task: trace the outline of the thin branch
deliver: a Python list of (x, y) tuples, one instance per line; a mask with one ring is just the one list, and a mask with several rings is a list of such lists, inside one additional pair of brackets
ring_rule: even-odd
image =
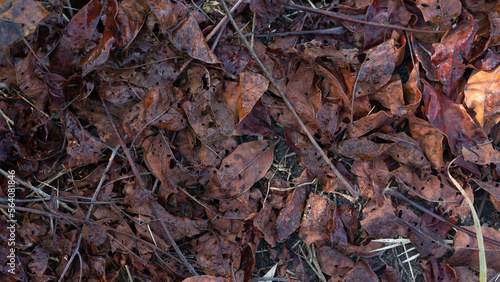
[(357, 19), (350, 16), (334, 12), (317, 9), (310, 8), (305, 6), (298, 5), (294, 3), (290, 3), (285, 7), (287, 8), (304, 11), (319, 14), (330, 17), (352, 22), (359, 23), (359, 24), (375, 26), (385, 28), (415, 32), (426, 33), (434, 33), (432, 34), (440, 33), (444, 33), (447, 31), (435, 30), (426, 30), (410, 28), (396, 25), (384, 24), (381, 23), (371, 22), (364, 20)]
[[(38, 188), (33, 186), (33, 185), (28, 182), (26, 182), (16, 177), (14, 177), (14, 181), (15, 181), (25, 187), (28, 188), (39, 195), (40, 195), (46, 198), (50, 198), (50, 195)], [(57, 200), (58, 205), (59, 205), (66, 209), (72, 213), (76, 212), (75, 211), (74, 209), (68, 206), (68, 205)], [(0, 174), (4, 175), (6, 177), (12, 177), (12, 176), (2, 169), (0, 167)]]
[(250, 45), (241, 31), (238, 27), (234, 19), (231, 15), (227, 6), (225, 0), (222, 0), (221, 3), (231, 23), (243, 42), (250, 53), (261, 69), (265, 76), (277, 90), (284, 101), (286, 105), (299, 124), (301, 128), (305, 133), (317, 151), (319, 152), (323, 159), (328, 165), (339, 179), (353, 196), (357, 197), (358, 195), (353, 186), (352, 183), (349, 183), (333, 164), (328, 157), (325, 152), (321, 148), (298, 115), (279, 85), (274, 79), (253, 50)]
[[(121, 146), (125, 154), (133, 172), (137, 179), (139, 185), (141, 189), (145, 190), (146, 186), (128, 149), (117, 128), (116, 124), (106, 103), (103, 99), (101, 99), (108, 118), (109, 119)], [(161, 225), (174, 249), (181, 259), (192, 275), (199, 276), (199, 275), (191, 264), (187, 260), (173, 238), (166, 226), (164, 222), (161, 218), (156, 205), (156, 201), (152, 203), (156, 218), (158, 218)]]
[[(454, 228), (471, 236), (475, 237), (477, 236), (475, 232), (469, 230), (457, 225), (442, 217), (432, 212), (415, 202), (409, 199), (402, 194), (395, 190), (391, 188), (386, 188), (383, 192), (384, 195), (389, 195), (397, 198), (406, 202), (421, 211), (443, 222), (448, 224)], [(495, 245), (500, 246), (500, 242), (497, 241), (493, 239), (487, 237), (483, 237), (484, 241), (486, 241)]]
[[(103, 185), (106, 175), (109, 170), (119, 148), (120, 147), (116, 146), (113, 151), (111, 156), (110, 157), (107, 165), (103, 173), (97, 188), (96, 189), (93, 196), (92, 201), (93, 202), (95, 202), (100, 191)], [(83, 236), (83, 232), (80, 232), (80, 234), (72, 255), (68, 261), (58, 281), (62, 281), (66, 273), (69, 269), (76, 255), (78, 255), (80, 259), (80, 263), (83, 263), (82, 262), (79, 250)], [(87, 212), (86, 219), (86, 221), (89, 221), (94, 205), (92, 203)], [(80, 266), (80, 271), (82, 271), (82, 269)]]
[(316, 30), (291, 31), (286, 32), (264, 33), (259, 34), (251, 33), (245, 35), (245, 37), (249, 37), (253, 34), (256, 38), (277, 37), (293, 36), (314, 35), (339, 35), (344, 33), (348, 30), (344, 27), (335, 27), (335, 28)]

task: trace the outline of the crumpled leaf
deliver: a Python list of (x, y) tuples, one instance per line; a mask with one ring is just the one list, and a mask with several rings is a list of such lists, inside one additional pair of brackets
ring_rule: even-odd
[(422, 12), (425, 21), (430, 22), (436, 26), (441, 30), (447, 30), (455, 21), (461, 13), (462, 9), (461, 1), (457, 0), (416, 0), (417, 6)]
[(408, 119), (410, 132), (413, 139), (417, 142), (434, 169), (439, 170), (444, 170), (443, 152), (444, 150), (443, 145), (444, 135), (438, 130), (434, 127), (428, 122), (413, 116)]
[(31, 260), (28, 264), (28, 268), (39, 277), (43, 277), (42, 276), (46, 270), (48, 265), (49, 254), (49, 250), (40, 245), (36, 246), (30, 255)]
[(65, 127), (65, 133), (67, 140), (67, 146), (66, 151), (68, 156), (63, 161), (63, 162), (67, 168), (73, 168), (95, 163), (97, 163), (101, 155), (101, 150), (104, 146), (97, 138), (93, 136), (84, 129), (76, 117), (71, 112), (65, 112), (63, 116), (63, 123)]
[(333, 202), (315, 194), (310, 194), (309, 198), (306, 205), (299, 233), (300, 238), (308, 245), (314, 243), (318, 246), (321, 246), (330, 241), (330, 232), (332, 223), (331, 219), (335, 210), (335, 206)]
[(487, 164), (500, 162), (500, 152), (494, 150), (486, 135), (472, 119), (468, 114), (463, 106), (455, 103), (449, 98), (432, 87), (426, 81), (422, 81), (423, 85), (422, 93), (424, 100), (426, 114), (431, 124), (447, 136), (449, 144), (454, 155), (457, 156), (463, 154), (465, 160), (478, 164)]
[[(402, 1), (390, 0), (373, 0), (366, 12), (366, 20), (372, 22), (382, 23), (386, 24), (389, 23), (400, 26), (407, 26), (412, 16), (412, 15), (407, 9)], [(364, 26), (364, 43), (365, 49), (373, 47), (392, 37), (393, 33), (399, 33), (400, 31), (368, 25)], [(390, 61), (394, 63), (395, 59)], [(385, 63), (390, 63), (386, 61)]]
[(366, 57), (361, 66), (360, 70), (358, 71), (357, 82), (355, 90), (355, 97), (357, 98), (367, 95), (374, 94), (390, 81), (394, 71), (400, 60), (405, 46), (397, 47), (395, 40), (391, 39), (366, 51)]
[[(291, 234), (300, 226), (302, 216), (306, 201), (307, 195), (307, 185), (301, 185), (295, 189), (293, 193), (287, 198), (285, 207), (281, 211), (276, 221), (278, 236), (278, 241), (283, 241)], [(311, 181), (312, 179), (311, 175), (305, 169), (297, 182), (298, 185), (306, 183)]]
[(239, 89), (240, 91), (238, 109), (238, 113), (240, 121), (243, 120), (246, 115), (250, 113), (251, 110), (255, 104), (260, 98), (265, 91), (267, 91), (269, 81), (262, 75), (250, 72), (244, 72), (240, 74)]
[(488, 135), (492, 127), (500, 121), (500, 73), (499, 75), (500, 65), (490, 71), (474, 71), (467, 82), (464, 91), (464, 103), (468, 108), (473, 110), (475, 114), (473, 118), (483, 130)]
[(159, 23), (160, 33), (167, 35), (170, 41), (177, 49), (190, 55), (192, 58), (197, 59), (210, 64), (220, 63), (220, 62), (210, 49), (194, 17), (190, 12), (183, 4), (176, 2), (156, 0), (152, 0), (147, 2), (155, 18), (154, 21), (151, 17), (147, 24), (151, 30), (154, 30), (154, 25)]
[(341, 253), (334, 249), (328, 246), (323, 246), (317, 250), (318, 261), (322, 271), (331, 276), (336, 275), (344, 275), (348, 273), (355, 265), (353, 261)]
[(442, 37), (441, 43), (437, 43), (433, 44), (435, 52), (432, 56), (432, 64), (435, 70), (439, 80), (443, 86), (443, 91), (451, 100), (455, 100), (459, 94), (457, 88), (461, 79), (465, 71), (465, 67), (464, 60), (469, 59), (472, 43), (478, 30), (478, 26), (475, 21), (473, 16), (464, 11), (466, 18), (462, 21), (453, 29), (448, 30), (446, 34)]
[(197, 253), (196, 258), (198, 265), (206, 274), (210, 275), (226, 277), (231, 277), (233, 269), (238, 269), (240, 264), (241, 254), (240, 249), (234, 243), (223, 237), (215, 233), (207, 233), (198, 239), (194, 248)]
[(133, 138), (138, 134), (147, 135), (151, 133), (145, 129), (152, 126), (169, 130), (179, 131), (180, 130), (187, 126), (188, 122), (183, 111), (180, 107), (182, 100), (186, 95), (181, 89), (171, 86), (165, 87), (156, 87), (149, 90), (146, 94), (143, 100), (132, 107), (124, 120), (129, 136)]
[(207, 188), (210, 192), (210, 196), (216, 198), (228, 198), (240, 196), (251, 188), (253, 184), (262, 178), (267, 172), (271, 166), (273, 159), (273, 150), (276, 143), (266, 140), (260, 140), (241, 144), (228, 156), (222, 162), (220, 168), (213, 176)]
[(264, 27), (266, 27), (277, 17), (281, 14), (289, 0), (250, 0), (250, 8), (255, 14), (255, 31), (259, 31)]

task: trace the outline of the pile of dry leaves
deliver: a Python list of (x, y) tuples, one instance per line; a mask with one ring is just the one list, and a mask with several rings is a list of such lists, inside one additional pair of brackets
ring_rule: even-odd
[[(0, 270), (7, 281), (220, 281), (438, 281), (479, 281), (479, 253), (468, 200), (472, 200), (481, 219), (489, 279), (500, 278), (500, 151), (500, 55), (500, 4), (487, 0), (342, 0), (295, 3), (283, 0), (218, 1), (130, 0), (9, 0), (0, 2), (0, 147), (1, 219)], [(14, 198), (8, 189), (11, 177), (17, 185)], [(16, 266), (9, 266), (13, 240)], [(224, 2), (232, 8), (230, 20), (226, 16)], [(466, 191), (462, 195), (454, 181)], [(245, 35), (242, 39), (233, 24)]]

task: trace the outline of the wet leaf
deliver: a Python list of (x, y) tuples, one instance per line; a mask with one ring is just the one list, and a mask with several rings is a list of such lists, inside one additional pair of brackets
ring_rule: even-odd
[[(402, 1), (386, 0), (373, 0), (367, 10), (365, 19), (371, 22), (384, 23), (384, 24), (389, 23), (400, 26), (407, 26), (410, 20), (412, 15), (406, 8)], [(387, 39), (392, 37), (393, 33), (397, 33), (399, 31), (374, 26), (366, 25), (364, 28), (365, 43), (364, 41), (365, 50), (378, 45)], [(395, 62), (395, 60), (391, 60), (391, 64)], [(390, 63), (386, 61), (384, 63)]]
[(2, 1), (0, 9), (0, 28), (1, 32), (0, 41), (0, 47), (2, 48), (9, 46), (16, 41), (34, 32), (37, 26), (44, 18), (48, 16), (49, 12), (42, 7), (41, 3), (31, 0), (27, 0), (23, 1)]
[(417, 0), (417, 6), (422, 12), (425, 21), (430, 22), (435, 26), (439, 27), (440, 30), (445, 30), (449, 28), (454, 23), (457, 18), (461, 13), (462, 6), (460, 1), (456, 0), (447, 0), (443, 1), (431, 0)]
[(465, 71), (465, 67), (464, 60), (469, 59), (473, 39), (478, 29), (478, 25), (476, 24), (473, 16), (465, 12), (466, 19), (460, 22), (454, 29), (450, 29), (443, 37), (440, 43), (433, 44), (435, 52), (432, 56), (432, 64), (435, 70), (439, 80), (443, 86), (443, 91), (451, 100), (455, 100), (458, 95), (458, 85)]
[[(71, 20), (66, 27), (66, 31), (53, 53), (52, 58), (51, 70), (56, 73), (65, 76), (71, 73), (73, 69), (80, 61), (82, 57), (79, 53), (85, 54), (94, 48), (102, 37), (102, 34), (97, 30), (97, 26), (101, 18), (101, 14), (105, 8), (98, 0), (92, 0), (81, 9)], [(103, 41), (104, 45), (108, 41)]]

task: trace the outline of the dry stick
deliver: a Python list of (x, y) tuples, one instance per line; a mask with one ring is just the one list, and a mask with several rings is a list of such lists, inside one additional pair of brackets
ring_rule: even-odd
[[(136, 177), (140, 187), (145, 190), (146, 186), (133, 160), (127, 147), (118, 130), (114, 120), (108, 107), (104, 99), (101, 99), (105, 110), (108, 117), (123, 150), (125, 154), (133, 172)], [(173, 238), (166, 226), (164, 222), (161, 218), (155, 203), (154, 201), (152, 204), (155, 214), (159, 220), (160, 223), (175, 251), (180, 257), (184, 264), (192, 275), (199, 276), (199, 275), (191, 264), (187, 260)]]
[[(17, 178), (18, 177), (14, 177), (14, 181), (15, 181), (25, 187), (28, 188), (34, 192), (46, 198), (50, 198), (50, 195), (38, 188), (29, 183)], [(72, 208), (68, 206), (68, 205), (57, 200), (58, 201), (58, 205), (60, 205), (72, 213), (74, 213), (75, 211), (76, 210)], [(2, 169), (0, 167), (0, 174), (1, 174), (8, 178), (12, 176)]]
[[(103, 173), (97, 188), (96, 189), (93, 196), (92, 201), (96, 201), (98, 195), (103, 185), (106, 175), (110, 168), (112, 164), (117, 152), (120, 146), (116, 146), (113, 150), (112, 154), (109, 159), (108, 163)], [(80, 257), (79, 250), (80, 245), (83, 238), (83, 230), (80, 234), (72, 255), (68, 261), (68, 262), (61, 275), (58, 281), (62, 281), (66, 273), (69, 269), (76, 255)], [(87, 213), (86, 217), (86, 221), (89, 221), (92, 211), (94, 204), (91, 204)], [(81, 257), (80, 259), (80, 264), (81, 262)]]
[(284, 101), (289, 110), (290, 110), (302, 129), (305, 133), (315, 148), (320, 154), (324, 160), (332, 170), (338, 178), (348, 189), (352, 196), (357, 197), (358, 195), (351, 183), (349, 183), (333, 164), (328, 157), (325, 152), (321, 148), (298, 115), (288, 99), (282, 90), (279, 85), (268, 71), (261, 61), (257, 56), (240, 30), (237, 25), (234, 19), (231, 15), (227, 6), (225, 0), (220, 1), (231, 23), (243, 42), (250, 53), (261, 69), (265, 76), (274, 86), (277, 90)]
[[(471, 236), (475, 237), (477, 236), (475, 232), (469, 230), (459, 226), (440, 216), (434, 213), (423, 207), (417, 203), (409, 199), (397, 191), (391, 188), (386, 188), (383, 192), (383, 194), (392, 196), (404, 201), (423, 212), (439, 220), (448, 224), (454, 228), (467, 234)], [(500, 242), (497, 241), (493, 239), (487, 237), (483, 237), (484, 241), (486, 241), (495, 245), (500, 246)]]
[[(54, 217), (66, 220), (69, 222), (74, 221), (76, 222), (89, 223), (88, 221), (78, 218), (70, 216), (62, 215), (58, 213), (51, 211), (47, 211), (30, 208), (23, 207), (19, 206), (16, 206), (15, 208), (17, 212), (18, 211), (33, 213), (49, 217)], [(0, 204), (0, 208), (1, 208), (7, 209), (12, 208), (5, 204)]]
[(253, 34), (247, 34), (244, 36), (248, 37), (254, 34), (254, 36), (258, 38), (265, 37), (291, 36), (313, 35), (339, 35), (344, 33), (348, 30), (344, 27), (337, 27), (335, 28), (316, 30), (294, 31), (284, 32), (267, 33), (257, 34), (251, 33)]
[[(94, 224), (96, 223), (83, 219), (70, 216), (62, 215), (58, 213), (51, 211), (47, 211), (24, 207), (16, 206), (16, 210), (24, 212), (27, 212), (49, 217), (54, 217), (66, 220), (69, 222), (78, 222), (88, 224)], [(179, 259), (164, 250), (149, 242), (145, 240), (138, 237), (137, 235), (118, 230), (112, 227), (106, 226), (106, 230), (116, 232), (116, 233), (130, 237), (130, 238), (148, 246), (154, 250), (159, 252), (165, 255), (179, 263), (183, 263)], [(8, 205), (0, 204), (0, 208), (8, 209), (9, 207)], [(112, 237), (109, 233), (108, 235)]]
[(358, 19), (345, 15), (339, 13), (315, 9), (304, 6), (298, 5), (294, 3), (289, 3), (286, 7), (291, 9), (300, 10), (304, 11), (318, 14), (347, 21), (354, 22), (361, 24), (374, 26), (393, 29), (411, 31), (411, 32), (432, 33), (444, 33), (447, 31), (433, 30), (426, 30), (410, 28), (396, 25), (385, 24), (367, 21)]

